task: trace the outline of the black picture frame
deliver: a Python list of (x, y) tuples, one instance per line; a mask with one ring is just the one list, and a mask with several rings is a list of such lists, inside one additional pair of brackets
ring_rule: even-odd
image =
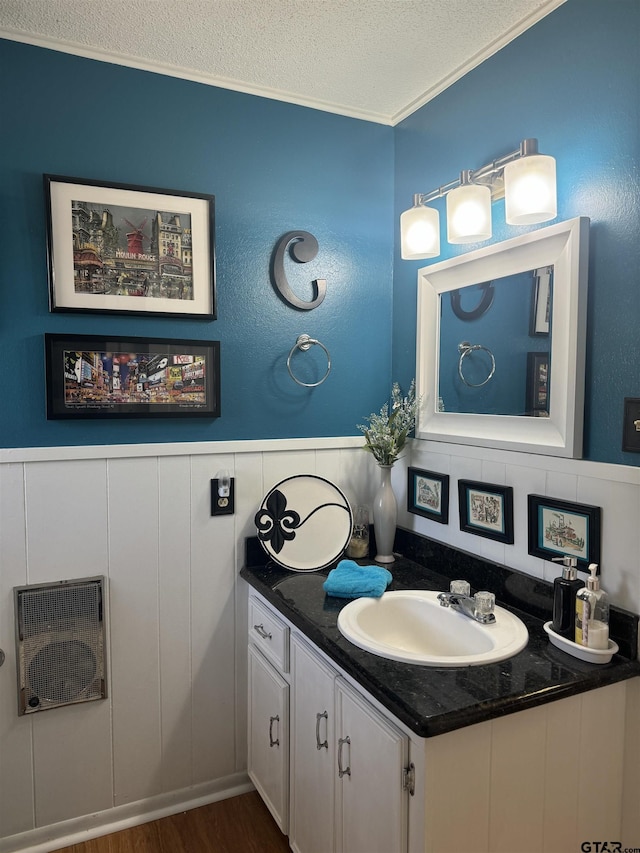
[(203, 417), (215, 418), (220, 416), (220, 343), (215, 341), (176, 340), (122, 336), (45, 334), (47, 419)]
[(625, 397), (624, 400), (623, 425), (623, 433), (622, 450), (625, 452), (640, 452), (640, 430), (636, 424), (640, 424), (640, 398)]
[(514, 541), (513, 508), (513, 487), (463, 479), (458, 481), (460, 530), (511, 545)]
[(535, 270), (533, 278), (531, 302), (529, 336), (548, 336), (550, 331), (552, 304), (553, 280), (553, 266), (547, 266)]
[(43, 178), (45, 197), (50, 311), (131, 314), (214, 320), (216, 315), (215, 258), (215, 199), (213, 195), (46, 174)]
[(525, 393), (525, 412), (527, 416), (547, 417), (549, 413), (549, 352), (541, 352), (533, 351), (527, 353), (527, 359)]
[(550, 560), (567, 555), (577, 558), (579, 570), (587, 572), (590, 563), (600, 564), (601, 532), (601, 508), (597, 506), (581, 504), (539, 495), (528, 494), (528, 554)]
[(449, 518), (449, 477), (450, 476), (409, 466), (408, 471), (407, 508), (408, 512), (424, 517), (443, 524), (448, 524)]

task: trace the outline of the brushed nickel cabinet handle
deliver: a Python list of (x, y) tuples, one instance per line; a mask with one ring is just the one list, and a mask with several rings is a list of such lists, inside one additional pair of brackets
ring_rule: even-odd
[(345, 743), (350, 746), (350, 737), (346, 736), (348, 737), (338, 739), (338, 773), (339, 779), (346, 775), (349, 776), (351, 775), (351, 770), (349, 765), (343, 770), (342, 763), (342, 748)]
[(270, 748), (275, 746), (279, 746), (279, 738), (274, 740), (273, 737), (273, 726), (274, 722), (279, 722), (279, 716), (270, 716), (269, 733), (269, 739), (270, 743), (269, 744)]
[(267, 632), (264, 628), (264, 626), (261, 622), (261, 624), (253, 626), (255, 631), (264, 639), (272, 639), (272, 633)]
[(323, 713), (317, 713), (316, 718), (316, 746), (318, 751), (324, 748), (328, 749), (328, 740), (326, 739), (321, 743), (320, 736), (320, 721), (323, 719), (328, 720), (328, 712), (324, 711)]

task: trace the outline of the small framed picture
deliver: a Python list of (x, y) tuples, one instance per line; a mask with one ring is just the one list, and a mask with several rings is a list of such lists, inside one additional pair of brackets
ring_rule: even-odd
[(463, 480), (458, 480), (460, 527), (462, 531), (509, 544), (514, 543), (513, 512), (513, 487)]
[(413, 467), (408, 467), (407, 512), (423, 516), (439, 523), (448, 524), (449, 508), (449, 476), (430, 471), (423, 470)]
[(553, 265), (534, 270), (530, 319), (530, 336), (549, 336), (552, 302)]
[(578, 568), (586, 572), (590, 563), (600, 563), (601, 507), (579, 504), (531, 494), (528, 497), (528, 553), (548, 560), (566, 555), (576, 557), (578, 561)]
[(220, 413), (220, 345), (218, 341), (194, 341), (112, 336), (45, 334), (47, 405), (47, 419), (185, 417), (218, 417)]
[(527, 416), (548, 417), (549, 413), (549, 352), (527, 352), (526, 394), (525, 409)]
[(47, 221), (50, 311), (138, 314), (204, 319), (215, 319), (215, 309), (214, 195), (208, 195), (44, 174)]

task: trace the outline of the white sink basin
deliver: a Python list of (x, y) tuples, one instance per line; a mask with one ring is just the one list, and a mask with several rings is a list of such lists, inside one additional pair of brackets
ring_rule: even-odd
[(358, 598), (344, 607), (338, 615), (338, 628), (345, 637), (359, 647), (379, 656), (403, 662), (440, 667), (476, 666), (503, 660), (516, 654), (524, 648), (529, 640), (526, 627), (519, 618), (499, 606), (495, 607), (496, 623), (484, 625), (449, 607), (440, 606), (437, 591), (411, 590), (387, 592), (380, 598)]

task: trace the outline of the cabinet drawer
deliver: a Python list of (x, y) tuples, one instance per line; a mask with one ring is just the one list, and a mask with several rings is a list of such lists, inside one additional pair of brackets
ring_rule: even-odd
[(289, 628), (278, 617), (274, 612), (253, 596), (249, 596), (249, 642), (260, 648), (262, 652), (281, 672), (289, 673)]

